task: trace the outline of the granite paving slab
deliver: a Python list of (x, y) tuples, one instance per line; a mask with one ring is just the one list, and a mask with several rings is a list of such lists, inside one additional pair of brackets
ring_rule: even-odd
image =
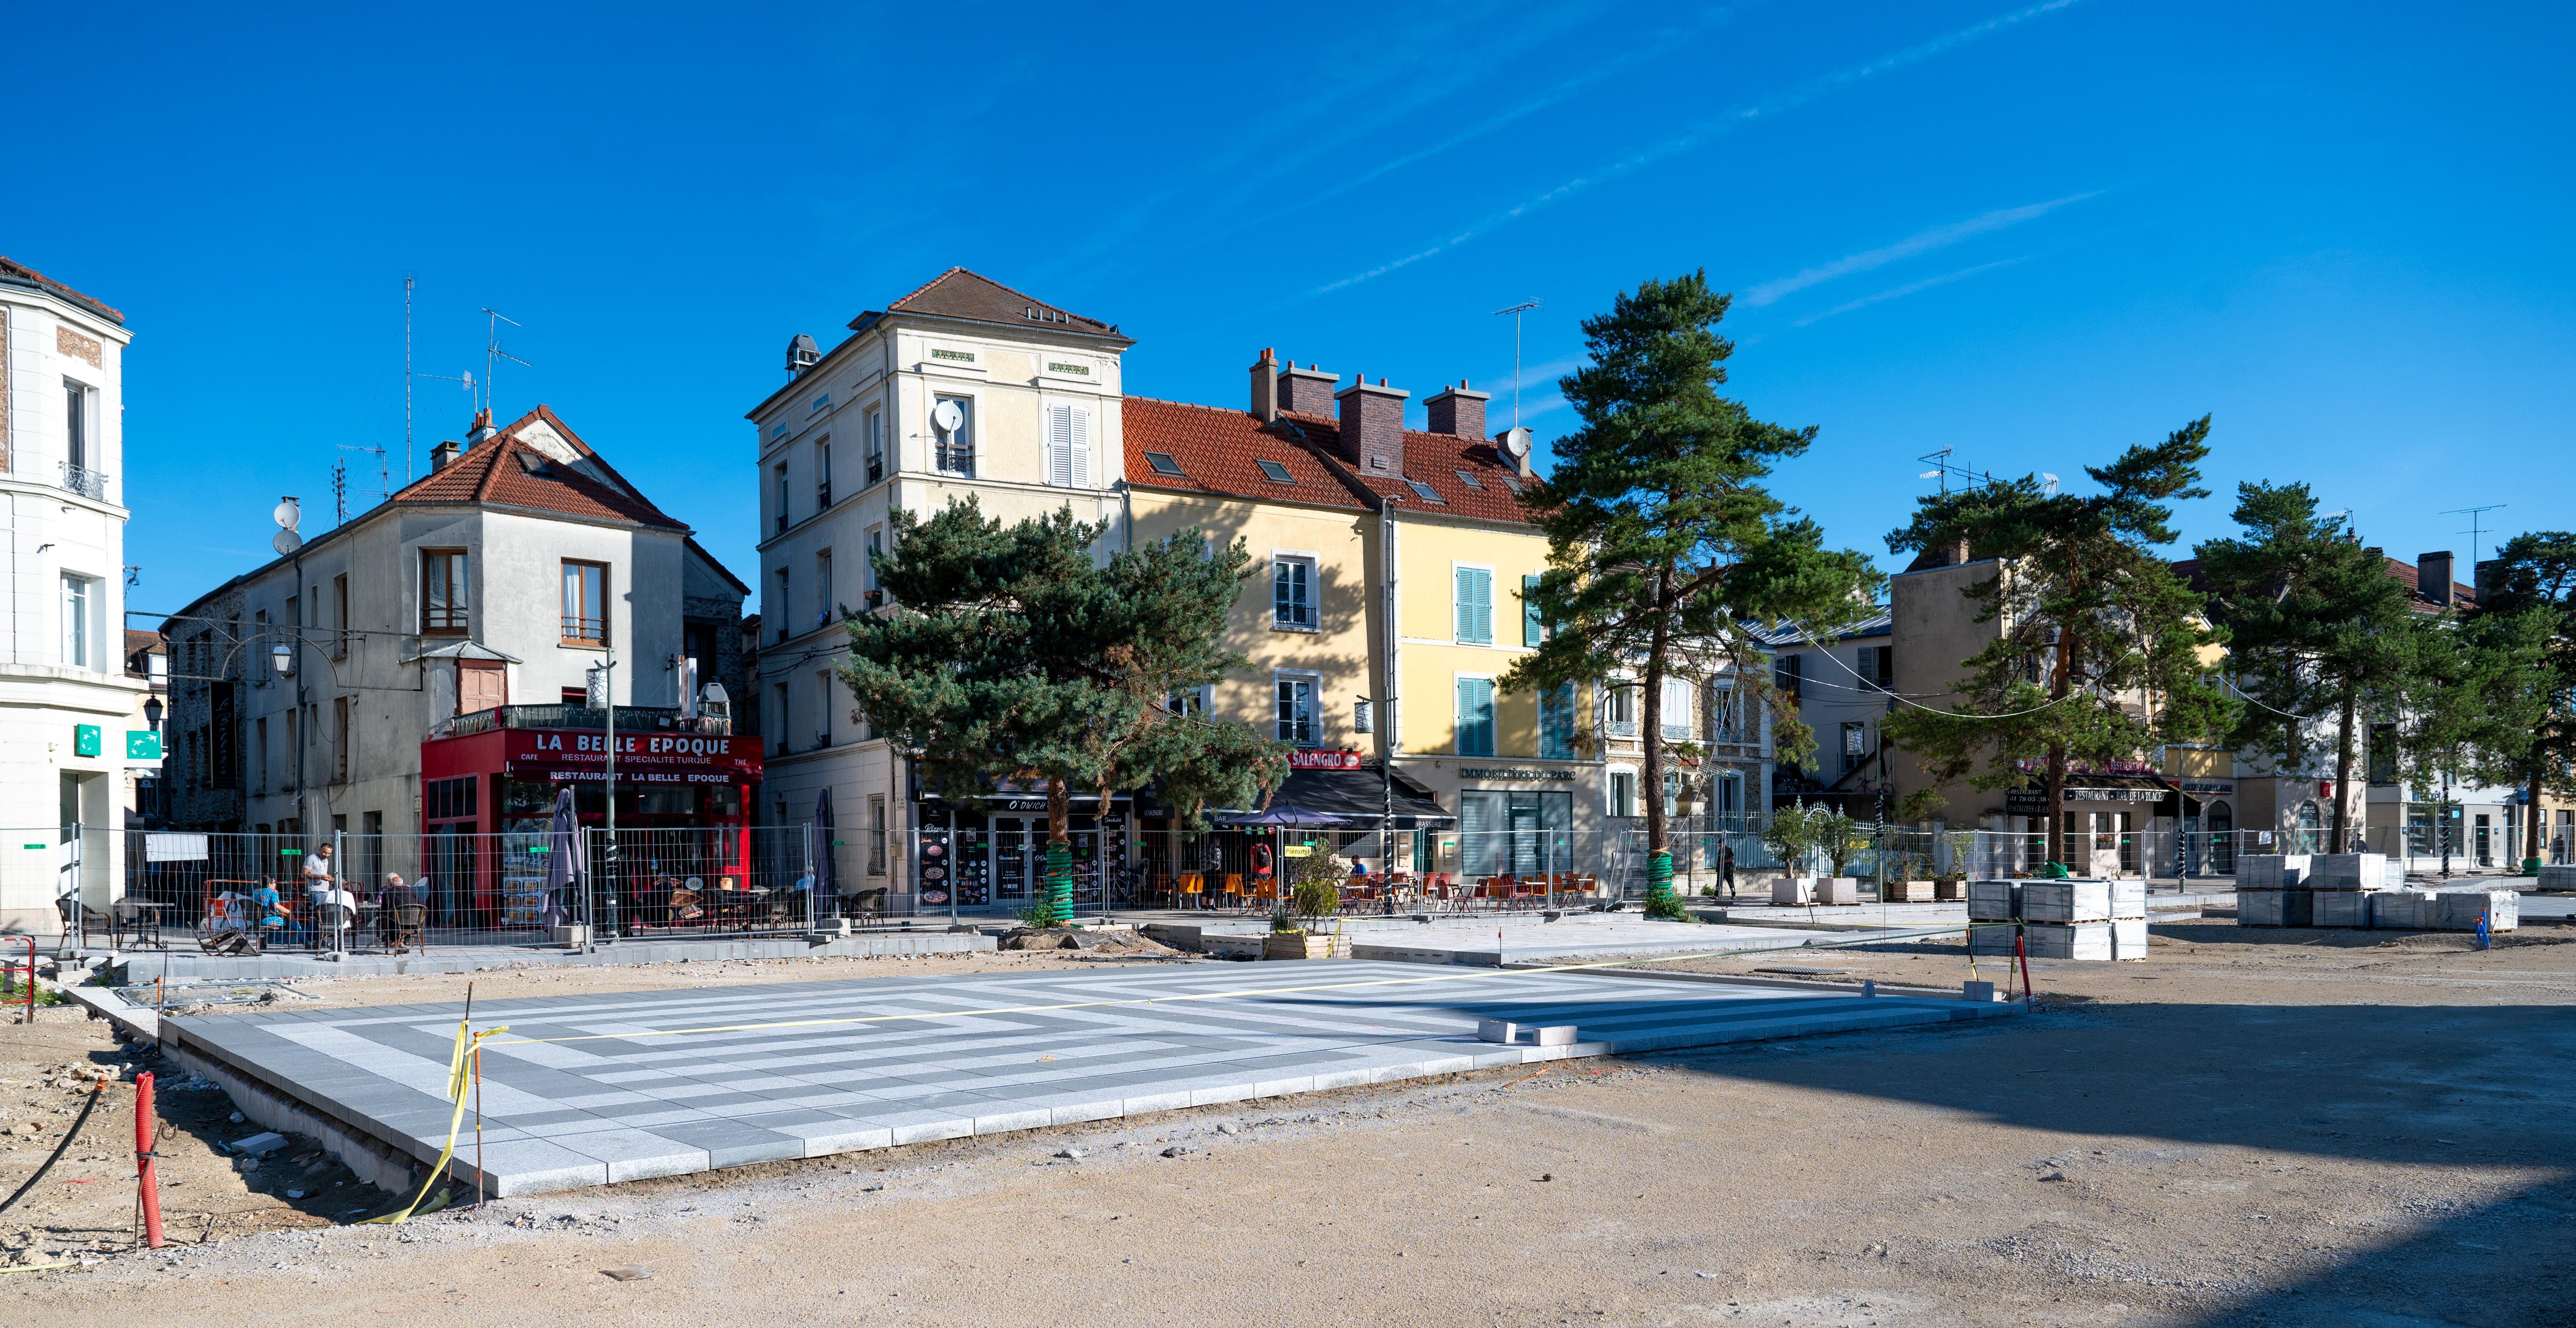
[[(947, 1138), (965, 1137), (1554, 1059), (2009, 1016), (2020, 1006), (1934, 998), (1829, 994), (1717, 983), (1657, 984), (1586, 972), (1521, 972), (1366, 961), (1307, 961), (1139, 970), (812, 982), (478, 1002), (475, 1027), (509, 1026), (483, 1051), (482, 1183), (501, 1197)], [(413, 1005), (172, 1017), (162, 1021), (162, 1039), (371, 1136), (427, 1166), (440, 1155), (453, 1106), (442, 1096), (460, 1006)], [(1496, 1045), (1475, 1038), (1480, 1019), (1577, 1026), (1573, 1046)], [(451, 1173), (475, 1181), (470, 1116)]]

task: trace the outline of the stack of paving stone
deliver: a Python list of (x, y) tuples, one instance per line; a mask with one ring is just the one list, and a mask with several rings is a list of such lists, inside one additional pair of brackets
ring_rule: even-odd
[(2272, 927), (2312, 925), (2312, 904), (2309, 875), (2313, 859), (2308, 855), (2241, 855), (2237, 860), (2238, 925)]
[(2030, 956), (2042, 958), (2104, 961), (2146, 958), (2145, 888), (2142, 880), (2075, 879), (2026, 882), (2023, 894), (2023, 923)]
[(2429, 889), (2398, 889), (2371, 894), (2371, 927), (2383, 929), (2473, 931), (2482, 917), (2488, 921), (2491, 932), (2518, 930), (2518, 893), (2508, 889), (2471, 889), (2440, 891)]
[(2576, 891), (2576, 864), (2545, 864), (2540, 867), (2538, 877), (2538, 889), (2545, 891)]
[(2375, 895), (2403, 884), (2403, 873), (2385, 855), (2365, 853), (2314, 855), (2310, 860), (2308, 883), (2312, 891), (2311, 914), (2313, 926), (2363, 928), (2371, 927)]
[[(1969, 880), (1966, 891), (1969, 920), (1975, 924), (2018, 923), (2021, 919), (2026, 882), (2017, 879)], [(2008, 955), (2013, 953), (2017, 927), (2001, 925), (1972, 926), (1969, 936), (1970, 953), (1977, 955)]]

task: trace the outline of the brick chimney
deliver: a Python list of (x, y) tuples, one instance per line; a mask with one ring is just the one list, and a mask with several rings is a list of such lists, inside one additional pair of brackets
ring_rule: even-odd
[(1333, 400), (1337, 375), (1323, 371), (1311, 364), (1302, 368), (1290, 361), (1277, 377), (1277, 410), (1329, 417), (1334, 413)]
[(1362, 375), (1351, 385), (1335, 394), (1339, 407), (1339, 434), (1341, 455), (1363, 474), (1401, 477), (1404, 473), (1403, 414), (1409, 391), (1389, 388), (1382, 377), (1374, 387)]
[(1469, 390), (1467, 381), (1462, 379), (1456, 387), (1446, 387), (1425, 401), (1429, 432), (1452, 435), (1473, 441), (1486, 441), (1485, 424), (1486, 406), (1491, 394)]
[(1259, 359), (1250, 369), (1250, 413), (1267, 423), (1276, 420), (1279, 406), (1279, 368), (1273, 348), (1266, 347), (1261, 350)]
[(2447, 607), (2453, 604), (2453, 553), (2448, 550), (2420, 554), (2417, 560), (2417, 588), (2420, 594), (2435, 604)]

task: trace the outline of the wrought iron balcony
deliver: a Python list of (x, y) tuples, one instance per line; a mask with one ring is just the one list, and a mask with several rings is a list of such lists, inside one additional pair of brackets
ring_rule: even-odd
[(62, 488), (90, 499), (103, 501), (105, 489), (109, 478), (104, 472), (66, 463), (62, 463)]
[[(531, 705), (507, 705), (454, 716), (434, 726), (429, 736), (437, 738), (468, 735), (500, 729), (527, 728), (605, 729), (608, 717), (605, 708), (560, 703)], [(706, 714), (694, 719), (682, 718), (676, 707), (619, 706), (615, 708), (616, 728), (621, 731), (654, 731), (723, 735), (732, 732), (729, 717)]]

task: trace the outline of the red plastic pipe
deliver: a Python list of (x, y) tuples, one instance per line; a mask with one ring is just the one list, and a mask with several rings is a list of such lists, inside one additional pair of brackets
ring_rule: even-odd
[(2035, 1010), (2035, 998), (2033, 994), (2027, 960), (2025, 936), (2017, 925), (2016, 930), (2016, 957), (2020, 966), (2025, 985), (2025, 1004)]
[(143, 1219), (147, 1248), (158, 1249), (164, 1245), (161, 1215), (157, 1194), (156, 1151), (154, 1147), (155, 1096), (153, 1073), (143, 1071), (136, 1080), (135, 1131), (139, 1198)]

